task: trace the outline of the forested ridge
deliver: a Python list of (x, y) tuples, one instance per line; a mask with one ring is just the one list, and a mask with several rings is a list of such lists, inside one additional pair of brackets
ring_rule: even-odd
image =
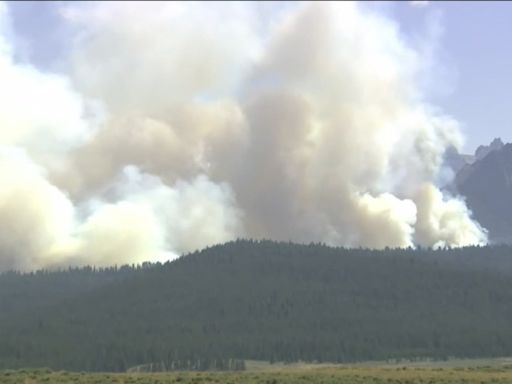
[(240, 240), (187, 255), (169, 263), (97, 269), (90, 267), (51, 272), (47, 271), (25, 274), (11, 272), (0, 274), (0, 368), (35, 367), (75, 370), (124, 370), (137, 365), (153, 363), (166, 367), (202, 369), (225, 364), (237, 365), (240, 358), (273, 361), (319, 361), (346, 362), (372, 359), (501, 356), (512, 354), (512, 247), (502, 246), (436, 250), (374, 250), (333, 248), (318, 244), (302, 245), (264, 241)]

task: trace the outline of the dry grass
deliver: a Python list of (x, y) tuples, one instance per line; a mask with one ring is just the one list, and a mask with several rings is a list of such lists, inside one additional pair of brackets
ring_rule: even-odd
[(284, 366), (275, 365), (272, 370), (258, 369), (253, 369), (243, 372), (181, 372), (159, 373), (86, 373), (56, 372), (48, 370), (32, 370), (0, 371), (0, 384), (107, 384), (111, 383), (122, 384), (168, 384), (172, 383), (187, 384), (305, 384), (313, 383), (318, 384), (483, 384), (512, 383), (512, 365), (500, 364), (501, 365), (454, 367), (425, 367), (398, 365), (364, 365), (316, 366), (308, 364)]

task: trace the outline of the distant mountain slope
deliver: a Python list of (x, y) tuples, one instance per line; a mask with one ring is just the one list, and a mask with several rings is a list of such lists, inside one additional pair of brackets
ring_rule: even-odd
[[(24, 311), (15, 311), (0, 317), (0, 367), (44, 366), (78, 370), (124, 370), (131, 366), (154, 362), (170, 367), (177, 362), (205, 359), (233, 358), (290, 361), (347, 361), (419, 356), (442, 358), (449, 356), (495, 356), (512, 354), (512, 247), (468, 248), (453, 250), (389, 250), (379, 251), (335, 249), (319, 245), (300, 245), (270, 242), (237, 241), (189, 255), (171, 263), (141, 268), (114, 281), (74, 292), (56, 301), (47, 300), (42, 306), (29, 299)], [(38, 276), (15, 276), (0, 275), (0, 302), (13, 292), (8, 286), (19, 286), (21, 280), (27, 288), (41, 289), (30, 281)], [(46, 283), (65, 290), (69, 272), (62, 272)]]
[(477, 221), (489, 230), (491, 241), (497, 243), (501, 242), (512, 243), (512, 144), (504, 144), (497, 138), (488, 146), (477, 149), (476, 156), (477, 160), (471, 164), (467, 164), (458, 172), (454, 182), (456, 191), (464, 196)]
[(504, 144), (500, 138), (496, 138), (488, 145), (481, 145), (475, 150), (474, 159), (476, 160), (480, 160), (484, 158), (488, 154), (493, 151), (497, 151), (501, 150), (504, 146)]
[(444, 156), (444, 165), (452, 170), (456, 174), (463, 168), (467, 165), (472, 163), (475, 159), (474, 155), (463, 154), (459, 153), (455, 147), (451, 146), (446, 149)]

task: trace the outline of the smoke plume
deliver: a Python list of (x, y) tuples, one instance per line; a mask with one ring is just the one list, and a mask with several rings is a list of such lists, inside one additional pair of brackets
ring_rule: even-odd
[(237, 3), (106, 3), (55, 4), (72, 34), (58, 74), (46, 72), (28, 63), (16, 61), (6, 4), (0, 5), (0, 214), (0, 269), (24, 269), (71, 264), (105, 265), (171, 259), (184, 252), (241, 237), (268, 238), (304, 242), (319, 241), (334, 245), (373, 247), (458, 246), (486, 243), (486, 231), (471, 219), (471, 213), (459, 197), (444, 196), (435, 184), (446, 147), (462, 145), (458, 122), (428, 103), (422, 80), (432, 68), (431, 57), (409, 45), (392, 19), (355, 3), (302, 3), (279, 6)]

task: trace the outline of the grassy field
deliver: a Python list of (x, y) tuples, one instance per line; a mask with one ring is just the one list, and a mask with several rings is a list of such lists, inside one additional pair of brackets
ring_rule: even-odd
[(512, 361), (508, 359), (497, 359), (493, 360), (458, 360), (443, 362), (395, 363), (365, 363), (350, 365), (276, 364), (270, 365), (266, 363), (248, 362), (246, 372), (180, 372), (158, 373), (93, 373), (53, 371), (45, 369), (34, 370), (30, 369), (0, 371), (0, 384), (7, 384), (106, 384), (110, 383), (129, 384), (168, 384), (172, 383), (187, 384), (279, 384), (307, 384), (311, 383), (320, 384), (435, 384), (494, 384), (503, 383), (512, 384)]
[(126, 384), (168, 384), (172, 383), (187, 384), (303, 384), (426, 384), (512, 384), (512, 358), (503, 358), (499, 359), (460, 359), (444, 361), (391, 362), (371, 362), (346, 365), (328, 364), (305, 364), (301, 363), (291, 364), (270, 364), (266, 362), (246, 361), (247, 370), (242, 372), (178, 372), (156, 373), (94, 373), (54, 371), (47, 369), (0, 370), (0, 384), (107, 384), (111, 383)]

